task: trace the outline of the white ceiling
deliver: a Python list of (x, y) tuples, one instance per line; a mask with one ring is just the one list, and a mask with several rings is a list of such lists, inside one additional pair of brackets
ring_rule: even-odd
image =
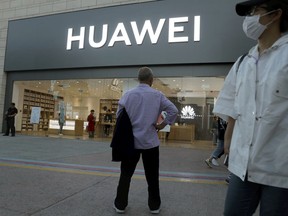
[[(25, 88), (32, 89), (43, 92), (57, 94), (61, 96), (78, 97), (89, 97), (112, 98), (120, 98), (122, 94), (116, 91), (111, 91), (111, 85), (114, 79), (83, 79), (79, 80), (52, 80), (47, 81), (43, 80), (39, 81), (16, 81), (14, 85), (21, 85)], [(220, 77), (176, 77), (174, 78), (155, 78), (154, 82), (152, 87), (161, 91), (168, 97), (175, 97), (179, 96), (190, 97), (203, 97), (204, 94), (207, 97), (217, 97), (218, 94), (223, 85), (224, 78)], [(118, 87), (122, 92), (135, 86), (139, 83), (134, 79), (117, 79), (118, 84), (117, 89)]]

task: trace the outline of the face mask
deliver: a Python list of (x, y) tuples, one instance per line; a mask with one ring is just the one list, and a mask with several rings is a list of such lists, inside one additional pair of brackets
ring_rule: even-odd
[(267, 13), (262, 15), (246, 16), (243, 23), (243, 31), (245, 32), (246, 36), (252, 39), (257, 40), (259, 40), (258, 39), (266, 29), (268, 25), (269, 25), (274, 21), (272, 21), (266, 25), (262, 25), (259, 21), (260, 17), (267, 15), (275, 11), (271, 11)]

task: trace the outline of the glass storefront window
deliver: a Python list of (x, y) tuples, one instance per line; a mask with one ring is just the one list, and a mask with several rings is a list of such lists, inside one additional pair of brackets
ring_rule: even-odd
[[(65, 118), (73, 120), (82, 120), (86, 121), (87, 116), (92, 108), (95, 110), (95, 114), (97, 118), (97, 123), (101, 122), (104, 107), (110, 108), (112, 113), (115, 113), (117, 109), (117, 102), (126, 91), (138, 85), (137, 80), (132, 78), (122, 79), (113, 79), (58, 80), (50, 80), (18, 81), (14, 82), (13, 93), (13, 99), (18, 107), (19, 113), (17, 116), (16, 130), (21, 131), (38, 130), (40, 131), (49, 129), (49, 119), (57, 119), (62, 108), (65, 112)], [(189, 141), (190, 138), (196, 140), (212, 140), (212, 136), (211, 132), (213, 119), (213, 109), (215, 101), (225, 79), (221, 77), (173, 77), (163, 78), (155, 78), (152, 87), (162, 92), (175, 104), (179, 111), (175, 124), (171, 126), (171, 133), (167, 137), (169, 140), (174, 138), (180, 141)], [(41, 113), (38, 126), (29, 124), (31, 113), (31, 107), (41, 107)], [(190, 133), (194, 133), (190, 137)]]

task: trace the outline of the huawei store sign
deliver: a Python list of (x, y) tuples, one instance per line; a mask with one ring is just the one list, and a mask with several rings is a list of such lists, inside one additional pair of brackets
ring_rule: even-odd
[[(139, 26), (136, 21), (132, 21), (128, 24), (124, 24), (123, 22), (118, 23), (112, 35), (108, 35), (108, 31), (109, 25), (107, 24), (102, 25), (102, 27), (90, 26), (89, 29), (89, 35), (87, 36), (85, 35), (86, 27), (80, 27), (80, 32), (78, 28), (77, 30), (78, 34), (75, 33), (75, 29), (71, 28), (68, 29), (67, 36), (66, 50), (72, 50), (72, 43), (78, 43), (78, 49), (84, 49), (84, 45), (85, 39), (88, 39), (89, 45), (93, 48), (101, 48), (107, 44), (108, 47), (112, 47), (118, 42), (124, 42), (126, 46), (132, 46), (131, 38), (135, 38), (136, 44), (141, 46), (147, 33), (150, 39), (151, 44), (157, 44), (165, 23), (168, 22), (168, 43), (187, 43), (190, 39), (189, 35), (185, 33), (184, 23), (188, 23), (192, 21), (186, 16), (184, 17), (179, 17), (171, 18), (167, 19), (163, 18), (159, 20), (157, 25), (153, 26), (150, 20), (145, 20), (144, 24), (143, 26)], [(194, 43), (200, 41), (200, 16), (194, 16), (194, 38), (193, 36)], [(95, 34), (100, 35), (97, 31), (102, 31), (102, 38), (95, 38)], [(132, 28), (132, 35), (128, 35), (127, 28)], [(175, 35), (180, 33), (183, 35)]]
[(182, 108), (181, 113), (181, 119), (195, 119), (196, 115), (194, 108), (191, 106), (186, 106)]

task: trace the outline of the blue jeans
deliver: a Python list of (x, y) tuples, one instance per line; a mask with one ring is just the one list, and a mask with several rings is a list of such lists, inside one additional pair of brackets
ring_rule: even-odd
[(247, 181), (246, 178), (244, 182), (238, 177), (232, 174), (229, 184), (225, 202), (224, 216), (252, 216), (254, 212), (255, 212), (260, 202), (260, 216), (288, 216), (288, 189), (264, 185), (259, 184)]
[(224, 140), (219, 140), (218, 138), (217, 142), (217, 146), (213, 152), (212, 151), (211, 157), (212, 157), (216, 159), (220, 158), (224, 153)]
[(117, 189), (117, 194), (114, 203), (117, 208), (122, 210), (125, 209), (128, 204), (128, 195), (130, 186), (131, 178), (133, 175), (141, 154), (142, 154), (142, 159), (144, 167), (146, 180), (148, 184), (148, 205), (151, 210), (155, 210), (159, 208), (161, 203), (159, 185), (159, 147), (155, 147), (155, 148), (143, 150), (136, 150), (134, 157), (127, 160), (123, 160), (121, 163), (121, 172), (119, 181)]

